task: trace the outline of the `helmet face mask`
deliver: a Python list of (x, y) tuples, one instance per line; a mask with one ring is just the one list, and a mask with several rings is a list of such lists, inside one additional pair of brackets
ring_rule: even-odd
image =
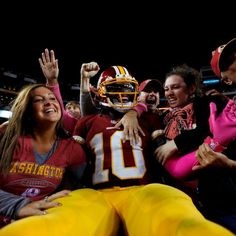
[(126, 112), (132, 108), (133, 106), (137, 104), (137, 98), (139, 93), (138, 90), (138, 83), (129, 73), (125, 67), (119, 66), (112, 66), (103, 72), (100, 77), (97, 85), (100, 101), (101, 106), (111, 107), (120, 112)]

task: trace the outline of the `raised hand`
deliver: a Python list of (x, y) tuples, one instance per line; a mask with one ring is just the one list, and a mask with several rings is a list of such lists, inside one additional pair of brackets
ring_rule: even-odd
[(80, 72), (81, 76), (80, 86), (80, 90), (83, 92), (89, 92), (90, 90), (90, 78), (96, 75), (100, 69), (98, 64), (95, 62), (89, 62), (91, 63), (86, 63), (82, 64)]
[(81, 77), (86, 78), (90, 78), (96, 75), (100, 69), (97, 63), (95, 62), (89, 62), (91, 63), (86, 63), (82, 64), (81, 69)]
[(42, 58), (39, 58), (39, 63), (43, 73), (47, 81), (47, 84), (51, 86), (52, 86), (58, 83), (57, 78), (58, 80), (59, 72), (58, 61), (59, 60), (55, 59), (55, 54), (53, 50), (50, 50), (50, 51), (46, 48), (44, 52), (42, 54)]

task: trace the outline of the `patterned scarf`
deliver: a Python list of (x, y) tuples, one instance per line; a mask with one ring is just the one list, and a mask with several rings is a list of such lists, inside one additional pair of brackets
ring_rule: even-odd
[(181, 130), (184, 130), (193, 129), (193, 126), (195, 122), (193, 115), (193, 104), (191, 103), (182, 108), (175, 108), (169, 111), (167, 115), (164, 117), (163, 121), (166, 128), (165, 129), (165, 136), (169, 139), (174, 139), (177, 135), (181, 133)]

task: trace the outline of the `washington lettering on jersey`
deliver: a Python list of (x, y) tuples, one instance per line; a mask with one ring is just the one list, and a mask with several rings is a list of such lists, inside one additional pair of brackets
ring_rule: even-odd
[(10, 173), (19, 174), (23, 174), (36, 175), (48, 177), (61, 179), (63, 175), (64, 171), (63, 168), (59, 167), (52, 166), (48, 165), (39, 165), (35, 163), (25, 162), (13, 162), (11, 166)]

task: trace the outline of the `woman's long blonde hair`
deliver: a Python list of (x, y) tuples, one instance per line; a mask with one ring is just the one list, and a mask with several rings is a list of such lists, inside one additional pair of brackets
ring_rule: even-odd
[[(5, 132), (0, 142), (0, 173), (6, 174), (9, 172), (10, 166), (17, 143), (20, 136), (28, 135), (33, 133), (33, 128), (35, 123), (34, 118), (32, 107), (32, 99), (31, 92), (37, 88), (42, 87), (47, 87), (42, 84), (31, 84), (33, 85), (28, 85), (22, 88), (15, 100), (13, 104), (11, 109), (12, 113), (12, 117), (9, 120), (9, 122)], [(62, 130), (61, 120), (57, 126), (57, 130)]]

